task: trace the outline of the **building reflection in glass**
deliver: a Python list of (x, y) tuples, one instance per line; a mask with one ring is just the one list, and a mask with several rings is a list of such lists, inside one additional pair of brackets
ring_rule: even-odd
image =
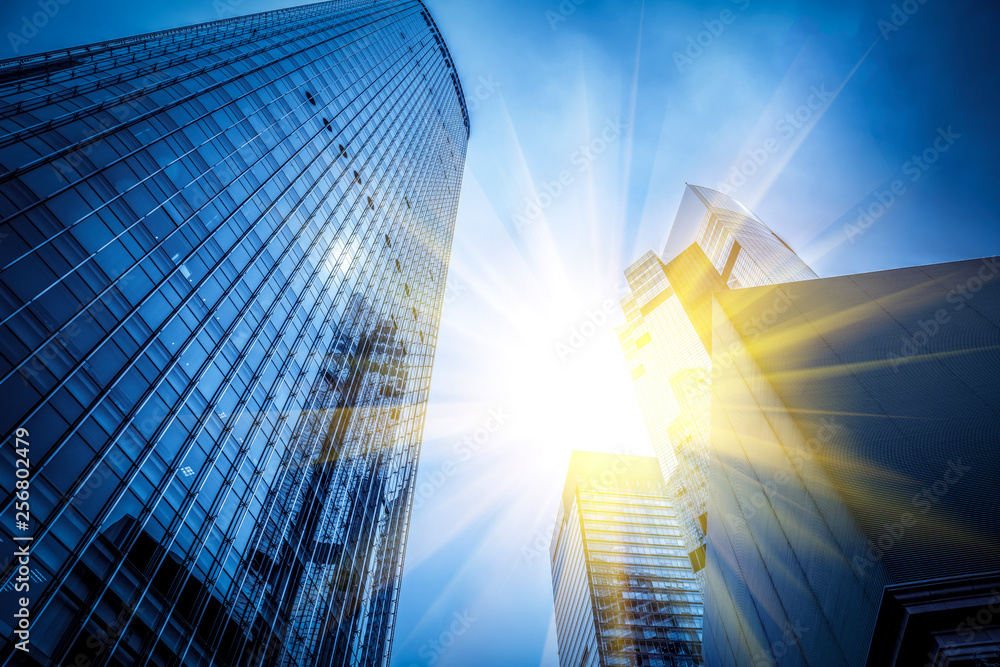
[[(0, 399), (4, 434), (22, 426), (31, 432), (33, 561), (31, 658), (41, 664), (387, 665), (417, 462), (469, 128), (464, 99), (450, 54), (420, 1), (329, 2), (170, 30), (0, 62), (0, 217)], [(5, 564), (0, 583), (0, 605), (11, 602), (13, 569)], [(13, 646), (0, 648), (0, 665), (11, 661)], [(0, 633), (11, 637), (10, 617), (2, 617)], [(0, 536), (7, 543), (14, 527), (4, 523)], [(11, 509), (15, 496), (5, 490), (3, 508)], [(11, 447), (0, 454), (13, 470)]]

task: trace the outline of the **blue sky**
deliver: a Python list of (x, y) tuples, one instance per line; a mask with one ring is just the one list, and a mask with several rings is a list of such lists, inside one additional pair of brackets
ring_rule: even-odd
[[(1000, 132), (996, 3), (846, 1), (835, 3), (750, 0), (681, 3), (596, 0), (426, 0), (452, 52), (471, 107), (472, 131), (437, 357), (396, 634), (393, 665), (556, 666), (547, 548), (571, 449), (651, 453), (614, 332), (623, 268), (650, 248), (661, 250), (685, 182), (731, 189), (823, 276), (1000, 254), (1000, 222), (994, 193)], [(20, 53), (38, 51), (206, 20), (293, 4), (254, 0), (174, 0), (160, 3), (117, 0), (68, 0)], [(4, 36), (38, 3), (15, 0), (0, 8)], [(0, 57), (14, 56), (6, 36), (0, 43)]]

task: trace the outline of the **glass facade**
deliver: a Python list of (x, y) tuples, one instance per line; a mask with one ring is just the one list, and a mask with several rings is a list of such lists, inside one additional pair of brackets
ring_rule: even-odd
[[(5, 442), (20, 427), (30, 442), (30, 521), (20, 534), (13, 520), (1, 522), (2, 544), (31, 535), (31, 654), (38, 664), (388, 665), (408, 521), (469, 127), (463, 94), (449, 53), (422, 3), (336, 1), (204, 24), (0, 62), (0, 232), (0, 395)], [(14, 608), (15, 565), (4, 561), (0, 598), (4, 609)], [(4, 482), (4, 516), (12, 516), (17, 498)], [(15, 448), (2, 448), (4, 471), (15, 471)], [(9, 663), (15, 651), (10, 644), (0, 652), (0, 665)], [(12, 637), (11, 616), (3, 616), (0, 633)]]
[(655, 458), (573, 452), (551, 550), (554, 600), (560, 667), (606, 667), (611, 666), (686, 667), (701, 665), (702, 596), (684, 549), (680, 528)]
[(767, 227), (759, 217), (729, 195), (705, 187), (688, 184), (686, 188), (662, 256), (664, 264), (672, 261), (693, 243), (697, 243), (719, 273), (727, 287), (731, 289), (812, 279), (818, 277), (785, 242)]
[(698, 516), (702, 514), (707, 482), (707, 450), (710, 418), (708, 401), (698, 401), (698, 394), (688, 391), (707, 384), (710, 378), (711, 362), (676, 292), (670, 285), (660, 259), (650, 250), (625, 272), (631, 291), (621, 301), (627, 320), (617, 331), (654, 450), (679, 512), (686, 546), (692, 556), (692, 566), (699, 572), (705, 559), (694, 552), (704, 544), (704, 532), (699, 528)]
[(620, 301), (627, 320), (617, 331), (649, 434), (681, 517), (690, 560), (702, 583), (706, 554), (707, 507), (711, 413), (711, 293), (715, 291), (817, 278), (816, 274), (750, 210), (728, 195), (701, 186), (687, 185), (662, 258), (649, 251), (624, 271), (631, 291)]

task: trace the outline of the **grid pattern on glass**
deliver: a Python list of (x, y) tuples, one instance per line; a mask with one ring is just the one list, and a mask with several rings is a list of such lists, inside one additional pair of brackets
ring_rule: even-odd
[[(695, 391), (698, 387), (707, 389), (711, 362), (681, 303), (666, 279), (662, 263), (651, 251), (626, 271), (630, 286), (641, 286), (642, 276), (647, 282), (658, 273), (666, 284), (659, 297), (647, 300), (645, 308), (637, 307), (631, 293), (622, 300), (627, 322), (617, 330), (649, 436), (674, 503), (678, 510), (685, 551), (690, 563), (701, 563), (698, 556), (706, 538), (697, 518), (706, 512), (710, 409), (704, 392)], [(699, 567), (695, 575), (699, 588), (703, 588), (704, 570)]]
[[(627, 320), (617, 331), (652, 443), (678, 509), (691, 562), (698, 566), (697, 581), (704, 583), (705, 534), (702, 521), (707, 511), (707, 483), (709, 452), (711, 362), (675, 292), (684, 289), (685, 285), (671, 285), (664, 273), (661, 260), (649, 251), (625, 271), (631, 291), (621, 302)], [(697, 243), (730, 289), (815, 278), (816, 274), (748, 208), (728, 195), (700, 186), (688, 185), (674, 225), (684, 243)], [(675, 244), (674, 257), (685, 248)], [(685, 230), (698, 231), (690, 236)]]
[(669, 439), (673, 442), (677, 465), (667, 482), (677, 509), (687, 551), (700, 584), (704, 585), (704, 546), (707, 536), (699, 518), (707, 513), (710, 436), (711, 426), (711, 378), (709, 369), (703, 368), (687, 368), (677, 372), (670, 379), (672, 394), (680, 405), (678, 416), (668, 427)]
[(600, 659), (595, 630), (594, 611), (590, 599), (585, 555), (579, 514), (573, 505), (557, 519), (553, 541), (552, 566), (552, 578), (556, 628), (558, 638), (560, 667), (599, 667)]
[(681, 415), (681, 404), (672, 391), (671, 378), (677, 373), (690, 368), (710, 369), (710, 360), (679, 300), (672, 292), (660, 261), (652, 252), (648, 252), (625, 273), (632, 290), (640, 290), (647, 294), (659, 288), (657, 294), (645, 297), (645, 309), (638, 305), (634, 291), (621, 300), (627, 321), (617, 331), (629, 371), (633, 373), (633, 382), (650, 438), (666, 478), (673, 474), (677, 462), (676, 440), (670, 437), (670, 427)]
[[(718, 271), (727, 281), (730, 288), (757, 286), (818, 278), (816, 274), (775, 234), (751, 211), (728, 195), (704, 187), (688, 185), (707, 208), (696, 240)], [(738, 243), (740, 248), (736, 263), (730, 275), (726, 275), (725, 268), (734, 243)]]
[[(645, 665), (650, 666), (701, 665), (702, 597), (687, 556), (677, 519), (654, 459), (576, 453), (573, 459), (556, 531), (553, 552), (553, 580), (560, 665)], [(593, 652), (591, 638), (596, 636), (596, 656)]]
[(411, 499), (468, 131), (468, 118), (457, 75), (435, 25), (420, 2), (331, 2), (177, 29), (0, 63), (0, 172), (3, 236), (0, 251), (0, 390), (5, 404), (3, 431), (22, 425), (33, 431), (32, 511), (35, 570), (45, 583), (33, 587), (35, 619), (46, 628), (32, 648), (55, 663), (100, 654), (127, 663), (387, 665)]

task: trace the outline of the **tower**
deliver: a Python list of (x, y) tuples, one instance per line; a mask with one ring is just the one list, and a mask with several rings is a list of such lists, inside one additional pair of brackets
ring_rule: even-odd
[[(714, 294), (711, 471), (704, 647), (707, 662), (720, 665), (966, 665), (995, 663), (1000, 656), (1000, 497), (994, 492), (1000, 469), (996, 448), (1000, 401), (995, 379), (1000, 371), (1000, 257), (989, 257), (721, 292)], [(789, 288), (797, 298), (779, 313), (773, 306)], [(776, 313), (764, 331), (754, 324), (770, 311)]]
[[(340, 0), (125, 38), (0, 62), (0, 92), (6, 108), (0, 119), (0, 388), (3, 434), (24, 430), (30, 453), (30, 521), (23, 530), (5, 522), (0, 538), (31, 537), (31, 660), (55, 664), (111, 659), (127, 664), (387, 665), (417, 462), (469, 128), (462, 88), (438, 29), (419, 0), (366, 3)], [(7, 606), (16, 570), (5, 565), (0, 592)], [(15, 448), (3, 447), (4, 464), (15, 469)], [(10, 514), (17, 498), (5, 492), (2, 507)], [(7, 616), (0, 633), (14, 636)]]
[(692, 666), (701, 664), (702, 603), (700, 590), (684, 551), (680, 528), (655, 458), (573, 451), (550, 549), (560, 667), (595, 667), (599, 665)]
[(711, 359), (712, 293), (732, 289), (816, 278), (816, 274), (750, 210), (730, 196), (714, 190), (689, 184), (685, 190), (661, 257), (649, 251), (624, 271), (630, 291), (621, 301), (626, 321), (617, 331), (649, 434), (680, 514), (692, 566), (700, 579), (706, 556), (707, 513), (711, 391)]

